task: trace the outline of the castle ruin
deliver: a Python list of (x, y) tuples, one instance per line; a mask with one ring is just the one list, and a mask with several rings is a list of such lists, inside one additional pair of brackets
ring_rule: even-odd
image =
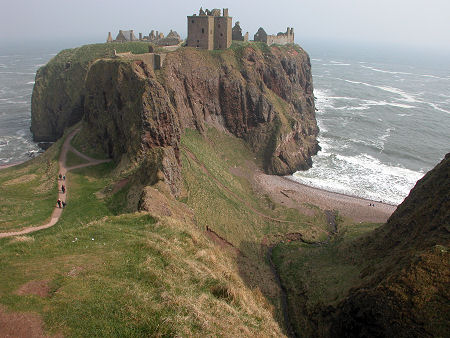
[(247, 31), (243, 36), (242, 31), (242, 30), (240, 26), (240, 22), (238, 21), (237, 21), (232, 29), (232, 40), (235, 41), (241, 41), (248, 42), (249, 38), (249, 34)]
[(277, 44), (282, 45), (289, 44), (293, 44), (294, 42), (294, 29), (289, 27), (287, 27), (287, 29), (286, 33), (279, 32), (277, 35), (268, 35), (262, 27), (260, 27), (257, 32), (254, 36), (254, 41), (263, 42), (267, 43), (267, 45)]
[(232, 38), (232, 18), (228, 14), (228, 9), (223, 9), (222, 16), (220, 9), (214, 9), (211, 11), (200, 8), (198, 17), (196, 14), (187, 17), (188, 23), (188, 34), (186, 46), (210, 50), (217, 49), (226, 49), (231, 46)]
[(119, 30), (117, 37), (113, 41), (112, 36), (110, 31), (108, 35), (106, 43), (117, 42), (121, 42), (140, 41), (149, 42), (161, 46), (171, 46), (180, 44), (182, 40), (177, 32), (171, 30), (167, 36), (164, 36), (164, 33), (152, 30), (151, 31), (148, 36), (143, 36), (143, 34), (139, 32), (139, 38), (136, 38), (133, 30)]
[[(249, 38), (248, 31), (243, 35), (239, 20), (232, 28), (232, 17), (230, 17), (227, 8), (222, 9), (204, 10), (201, 7), (198, 15), (187, 16), (188, 35), (185, 46), (210, 50), (219, 49), (226, 49), (230, 47), (233, 40), (248, 42)], [(140, 33), (137, 39), (133, 30), (120, 30), (114, 41), (110, 32), (108, 33), (107, 42), (119, 42), (142, 41), (148, 42), (160, 46), (177, 46), (181, 45), (182, 40), (177, 32), (170, 30), (169, 34), (165, 37), (163, 33), (152, 30), (147, 37)], [(288, 26), (286, 32), (280, 32), (276, 35), (268, 35), (261, 26), (254, 36), (254, 42), (263, 42), (269, 45), (277, 44), (282, 45), (294, 43), (294, 29)]]

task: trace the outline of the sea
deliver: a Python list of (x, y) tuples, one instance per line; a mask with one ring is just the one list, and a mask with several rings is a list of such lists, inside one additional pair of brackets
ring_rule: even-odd
[[(317, 119), (320, 130), (319, 139), (320, 151), (314, 158), (311, 170), (295, 172), (290, 178), (304, 184), (326, 190), (388, 203), (395, 205), (400, 204), (418, 180), (441, 160), (450, 149), (450, 66), (439, 66), (434, 62), (422, 62), (421, 58), (414, 59), (410, 53), (407, 61), (401, 58), (390, 57), (389, 53), (362, 53), (356, 47), (330, 48), (330, 44), (304, 46), (311, 58)], [(41, 150), (33, 140), (30, 132), (31, 114), (31, 97), (36, 71), (50, 60), (61, 48), (61, 44), (36, 45), (33, 49), (15, 48), (2, 48), (0, 55), (0, 165), (22, 162), (37, 155)]]

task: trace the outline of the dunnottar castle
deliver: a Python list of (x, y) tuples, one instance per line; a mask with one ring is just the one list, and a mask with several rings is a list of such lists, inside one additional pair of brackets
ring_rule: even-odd
[[(223, 9), (203, 10), (201, 7), (198, 15), (187, 16), (187, 22), (188, 34), (185, 46), (209, 50), (218, 49), (226, 49), (230, 47), (233, 40), (238, 41), (249, 41), (249, 36), (248, 32), (243, 35), (239, 20), (232, 28), (232, 19), (227, 8)], [(152, 30), (147, 37), (140, 32), (137, 39), (133, 30), (120, 30), (115, 39), (113, 39), (111, 33), (108, 34), (107, 42), (147, 41), (159, 46), (172, 46), (181, 45), (182, 40), (177, 32), (171, 30), (167, 36), (162, 33)], [(294, 43), (294, 29), (289, 27), (285, 33), (281, 32), (275, 35), (268, 35), (262, 27), (254, 35), (254, 41), (267, 43), (268, 45), (279, 44), (281, 45)]]

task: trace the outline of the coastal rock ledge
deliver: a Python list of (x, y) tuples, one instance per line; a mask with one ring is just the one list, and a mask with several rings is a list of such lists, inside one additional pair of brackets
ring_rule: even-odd
[(245, 140), (262, 161), (265, 171), (270, 174), (285, 175), (311, 167), (311, 158), (319, 149), (317, 140), (318, 130), (316, 121), (310, 60), (306, 52), (297, 45), (268, 47), (264, 44), (254, 43), (235, 46), (225, 51), (206, 51), (189, 48), (180, 48), (174, 52), (166, 53), (163, 68), (156, 70), (144, 61), (107, 57), (79, 61), (76, 55), (86, 55), (78, 50), (71, 54), (65, 51), (63, 61), (58, 67), (58, 55), (37, 73), (32, 102), (32, 130), (35, 140), (52, 141), (61, 136), (64, 129), (83, 118), (89, 134), (117, 162), (126, 160), (138, 163), (147, 163), (158, 170), (151, 170), (156, 178), (162, 172), (173, 193), (177, 196), (181, 179), (180, 142), (182, 132), (188, 128), (197, 130), (201, 133), (211, 127), (228, 132)]

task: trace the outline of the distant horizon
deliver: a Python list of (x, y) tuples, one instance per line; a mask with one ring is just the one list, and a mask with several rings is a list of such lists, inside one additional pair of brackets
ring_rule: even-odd
[[(313, 57), (316, 53), (321, 55), (331, 53), (341, 57), (345, 59), (350, 57), (353, 58), (369, 59), (373, 61), (386, 62), (392, 62), (404, 64), (419, 65), (426, 65), (433, 68), (445, 67), (450, 73), (450, 51), (438, 50), (427, 48), (422, 49), (416, 46), (394, 45), (388, 43), (382, 44), (341, 39), (311, 38), (300, 39), (296, 37), (294, 41), (303, 48)], [(100, 34), (93, 37), (56, 38), (52, 39), (9, 41), (0, 41), (0, 44), (5, 47), (0, 54), (6, 54), (10, 55), (19, 52), (26, 52), (31, 48), (47, 48), (56, 53), (64, 49), (80, 47), (87, 44), (106, 43), (107, 31), (103, 40), (101, 40)], [(250, 39), (253, 39), (253, 35), (250, 35)], [(115, 33), (111, 32), (114, 38)], [(180, 34), (183, 39), (186, 37)], [(166, 36), (168, 32), (163, 32)]]

